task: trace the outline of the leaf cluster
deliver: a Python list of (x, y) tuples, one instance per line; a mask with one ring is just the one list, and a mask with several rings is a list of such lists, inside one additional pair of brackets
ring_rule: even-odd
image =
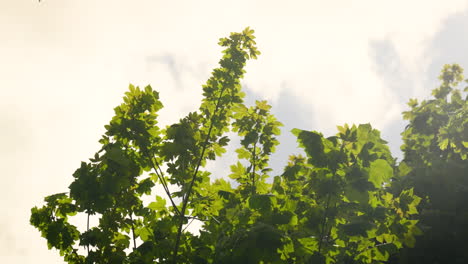
[[(203, 87), (203, 97), (199, 109), (166, 128), (158, 127), (158, 111), (163, 107), (158, 93), (148, 86), (142, 89), (131, 84), (122, 104), (115, 108), (115, 115), (109, 123), (101, 140), (101, 149), (87, 162), (83, 162), (74, 174), (68, 192), (45, 197), (45, 206), (32, 208), (30, 221), (46, 239), (50, 248), (58, 249), (67, 263), (342, 263), (383, 263), (394, 252), (405, 245), (412, 246), (419, 231), (414, 218), (420, 199), (408, 188), (390, 192), (392, 180), (397, 174), (395, 162), (379, 132), (368, 125), (338, 127), (336, 136), (325, 137), (319, 132), (294, 129), (293, 133), (307, 156), (292, 156), (282, 175), (271, 177), (270, 157), (279, 143), (277, 139), (282, 125), (270, 112), (271, 106), (265, 101), (257, 101), (254, 106), (244, 106), (240, 81), (245, 72), (244, 67), (248, 59), (256, 59), (260, 53), (255, 46), (253, 30), (246, 28), (242, 33), (234, 33), (218, 42), (224, 49), (219, 65)], [(224, 178), (212, 181), (205, 167), (208, 160), (214, 160), (225, 153), (230, 139), (226, 134), (231, 131), (241, 136), (240, 146), (236, 151), (239, 161), (232, 165), (230, 177), (236, 187)], [(69, 222), (69, 217), (82, 213), (89, 219), (86, 228), (83, 232)], [(202, 225), (197, 235), (186, 229), (194, 220), (201, 221)], [(90, 217), (99, 219), (97, 226), (88, 226)], [(149, 203), (144, 202), (145, 194), (155, 198)], [(156, 186), (160, 186), (161, 192), (155, 194)], [(273, 182), (268, 184), (267, 178), (273, 178)]]

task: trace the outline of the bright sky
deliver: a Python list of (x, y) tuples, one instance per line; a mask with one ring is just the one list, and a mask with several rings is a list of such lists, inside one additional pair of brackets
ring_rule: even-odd
[[(296, 152), (295, 140), (287, 132), (294, 127), (321, 131), (328, 135), (335, 133), (335, 126), (345, 123), (370, 123), (381, 131), (396, 154), (401, 143), (399, 134), (404, 126), (400, 113), (406, 109), (405, 104), (410, 97), (426, 97), (435, 86), (438, 73), (444, 63), (456, 63), (468, 68), (468, 1), (448, 0), (432, 1), (384, 0), (256, 1), (168, 1), (146, 0), (123, 1), (115, 0), (29, 0), (0, 0), (0, 168), (3, 187), (0, 202), (3, 216), (0, 220), (0, 263), (64, 263), (57, 252), (47, 250), (46, 242), (34, 228), (29, 225), (30, 208), (41, 203), (44, 196), (68, 190), (74, 170), (98, 150), (98, 141), (129, 83), (142, 86), (150, 84), (160, 92), (165, 107), (161, 114), (162, 124), (170, 124), (197, 107), (201, 96), (201, 85), (206, 81), (221, 55), (217, 43), (219, 38), (249, 26), (256, 31), (258, 46), (262, 53), (258, 60), (248, 62), (247, 73), (243, 83), (251, 102), (255, 99), (269, 99), (273, 107), (273, 111), (285, 125), (281, 139), (283, 143), (274, 159), (277, 169), (283, 167), (288, 154)], [(212, 166), (220, 175), (228, 164)]]

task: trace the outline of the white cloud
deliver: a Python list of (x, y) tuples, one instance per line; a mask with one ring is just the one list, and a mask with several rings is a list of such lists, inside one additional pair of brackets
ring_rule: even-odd
[[(0, 131), (2, 180), (5, 185), (0, 205), (8, 213), (0, 226), (0, 233), (7, 234), (6, 229), (13, 230), (11, 235), (0, 236), (0, 263), (32, 263), (40, 260), (45, 263), (61, 263), (58, 254), (47, 251), (45, 241), (28, 223), (29, 208), (38, 204), (45, 195), (66, 190), (75, 168), (98, 149), (97, 140), (130, 82), (142, 86), (149, 84), (160, 91), (165, 108), (161, 113), (162, 123), (168, 124), (175, 121), (188, 111), (196, 108), (201, 97), (201, 85), (208, 78), (220, 55), (217, 40), (232, 31), (238, 31), (249, 25), (256, 30), (257, 42), (262, 54), (257, 61), (249, 62), (245, 82), (256, 94), (275, 101), (279, 101), (283, 83), (297, 98), (298, 102), (313, 110), (316, 128), (331, 134), (335, 125), (343, 123), (371, 122), (381, 128), (400, 115), (402, 103), (375, 69), (370, 43), (377, 40), (385, 40), (392, 44), (405, 72), (415, 83), (414, 95), (426, 93), (421, 87), (431, 56), (428, 50), (431, 40), (448, 17), (467, 8), (467, 1), (288, 1), (171, 1), (146, 1), (42, 0), (40, 4), (33, 1), (0, 1), (0, 93), (0, 120), (4, 126)], [(170, 54), (174, 64), (173, 70), (163, 63), (150, 60)]]

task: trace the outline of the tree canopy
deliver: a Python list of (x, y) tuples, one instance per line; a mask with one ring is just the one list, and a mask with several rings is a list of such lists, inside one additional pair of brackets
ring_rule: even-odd
[[(319, 132), (296, 129), (292, 131), (305, 155), (291, 155), (283, 173), (275, 176), (269, 166), (269, 158), (279, 143), (277, 139), (282, 125), (270, 112), (271, 106), (265, 101), (258, 101), (252, 106), (244, 105), (241, 81), (247, 60), (256, 58), (260, 53), (257, 49), (253, 30), (247, 28), (240, 33), (234, 33), (218, 42), (224, 49), (219, 65), (203, 87), (203, 97), (199, 109), (167, 127), (158, 127), (158, 112), (163, 106), (156, 91), (150, 85), (143, 88), (131, 85), (100, 140), (102, 146), (88, 162), (83, 162), (75, 172), (68, 192), (46, 196), (44, 206), (32, 208), (30, 221), (41, 233), (50, 248), (56, 248), (68, 263), (337, 263), (383, 263), (404, 247), (413, 247), (426, 219), (418, 225), (418, 208), (427, 208), (438, 199), (427, 200), (418, 182), (420, 171), (445, 174), (446, 165), (457, 171), (454, 180), (461, 178), (466, 167), (466, 115), (467, 111), (466, 100), (450, 86), (460, 81), (460, 69), (454, 66), (444, 69), (444, 84), (435, 92), (436, 102), (411, 103), (412, 109), (404, 115), (411, 122), (404, 134), (404, 162), (397, 164), (380, 132), (368, 124), (338, 126), (337, 135), (325, 136)], [(205, 166), (209, 160), (215, 160), (224, 154), (230, 139), (226, 134), (231, 131), (241, 137), (240, 146), (236, 151), (238, 161), (230, 166), (231, 174), (214, 180)], [(77, 214), (87, 215), (88, 223), (83, 232), (68, 220)], [(202, 225), (197, 235), (186, 228), (194, 220), (201, 221)], [(453, 193), (456, 204), (468, 197)], [(100, 219), (96, 226), (89, 226), (89, 217)], [(440, 156), (458, 164), (439, 162)], [(144, 196), (150, 196), (152, 201), (145, 203)], [(450, 93), (452, 97), (449, 101), (442, 99)], [(442, 117), (449, 112), (450, 118)]]

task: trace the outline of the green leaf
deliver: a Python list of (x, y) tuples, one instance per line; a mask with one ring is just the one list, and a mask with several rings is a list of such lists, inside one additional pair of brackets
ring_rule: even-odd
[(127, 235), (121, 234), (120, 233), (115, 236), (113, 240), (117, 247), (126, 248), (128, 248), (130, 244), (130, 239)]
[(448, 146), (449, 142), (448, 138), (447, 138), (443, 140), (439, 143), (439, 146), (441, 150), (446, 150)]
[(376, 188), (382, 188), (382, 186), (384, 182), (388, 182), (389, 180), (393, 175), (393, 168), (389, 165), (387, 161), (382, 159), (378, 159), (372, 162), (371, 161), (369, 172), (369, 181), (373, 183)]
[(112, 146), (112, 147), (106, 150), (106, 156), (108, 159), (113, 161), (125, 167), (128, 167), (130, 162), (129, 161), (125, 156), (122, 150), (116, 146)]
[[(147, 241), (152, 235), (152, 230), (151, 230), (147, 227), (143, 227), (135, 230), (135, 234), (140, 237), (143, 241)], [(128, 248), (128, 245), (127, 246)]]
[(245, 172), (245, 168), (238, 160), (237, 164), (233, 165), (230, 166), (231, 170), (232, 173), (229, 176), (230, 178), (235, 179), (242, 178), (244, 176)]
[(254, 195), (249, 198), (249, 207), (255, 210), (258, 210), (262, 212), (267, 212), (271, 210), (272, 209), (273, 201), (272, 203), (273, 196), (271, 195), (260, 195), (256, 194), (258, 195)]
[(400, 162), (400, 165), (399, 163), (398, 168), (399, 176), (405, 176), (409, 174), (412, 170), (412, 168), (405, 162)]
[(318, 167), (325, 167), (327, 164), (327, 160), (324, 151), (325, 148), (323, 142), (323, 138), (322, 134), (315, 132), (308, 131), (297, 129), (293, 129), (292, 132), (298, 139), (297, 140), (300, 146), (304, 148), (305, 151), (310, 158), (312, 164)]
[(352, 222), (348, 224), (343, 225), (343, 230), (347, 236), (362, 236), (366, 237), (367, 235), (367, 230), (368, 230), (374, 226), (370, 223), (365, 221), (355, 221), (357, 222)]
[(303, 247), (309, 251), (310, 252), (316, 252), (318, 249), (319, 244), (317, 238), (313, 237), (307, 237), (303, 238), (299, 238), (298, 240), (302, 247)]
[(166, 208), (166, 200), (159, 196), (156, 196), (156, 200), (155, 202), (151, 202), (148, 206), (148, 208), (152, 210), (157, 211), (165, 210)]
[[(272, 221), (274, 224), (283, 225), (288, 224), (291, 222), (294, 215), (292, 212), (288, 211), (280, 211), (282, 212), (277, 212), (272, 215)], [(296, 225), (297, 223), (297, 216), (296, 218)]]
[(381, 259), (384, 260), (384, 261), (388, 259), (388, 255), (392, 255), (396, 253), (398, 250), (398, 249), (394, 244), (390, 243), (384, 243), (386, 244), (377, 245), (377, 249), (383, 254), (386, 254), (387, 256), (387, 258), (385, 259)]
[(256, 107), (261, 110), (268, 111), (269, 111), (271, 107), (272, 106), (268, 105), (267, 101), (256, 101)]
[(369, 197), (367, 190), (366, 191), (362, 191), (358, 189), (354, 188), (350, 185), (347, 185), (345, 188), (344, 192), (347, 199), (351, 202), (357, 202), (365, 204), (368, 203)]
[(231, 192), (226, 191), (222, 190), (220, 190), (219, 192), (218, 190), (218, 195), (227, 200), (229, 200), (234, 194)]

